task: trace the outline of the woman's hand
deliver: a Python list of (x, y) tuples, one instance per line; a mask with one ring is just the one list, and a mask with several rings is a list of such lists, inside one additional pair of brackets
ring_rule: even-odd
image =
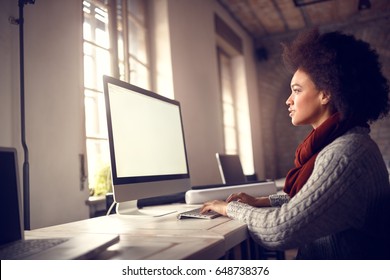
[(201, 209), (201, 213), (205, 213), (209, 211), (213, 211), (218, 213), (224, 216), (227, 216), (226, 210), (228, 202), (217, 200), (213, 200), (215, 201), (205, 202)]
[(209, 211), (213, 211), (218, 213), (224, 216), (227, 216), (227, 206), (229, 202), (234, 201), (242, 202), (255, 207), (266, 207), (270, 206), (270, 202), (268, 197), (259, 197), (257, 198), (249, 195), (245, 193), (236, 193), (238, 194), (233, 194), (228, 197), (226, 201), (217, 200), (206, 202), (202, 207), (200, 212), (205, 213)]
[(254, 207), (265, 207), (270, 206), (270, 202), (268, 197), (254, 197), (242, 192), (234, 194), (233, 194), (228, 197), (226, 201), (227, 202), (236, 201), (244, 203)]

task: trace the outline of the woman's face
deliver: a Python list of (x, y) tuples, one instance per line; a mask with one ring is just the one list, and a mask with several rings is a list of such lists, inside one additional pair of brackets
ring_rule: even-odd
[(329, 95), (325, 94), (317, 89), (314, 83), (309, 76), (302, 70), (298, 69), (293, 76), (291, 82), (291, 90), (292, 92), (286, 102), (288, 106), (289, 116), (291, 117), (293, 125), (312, 125), (313, 128), (316, 128), (331, 115), (329, 103)]

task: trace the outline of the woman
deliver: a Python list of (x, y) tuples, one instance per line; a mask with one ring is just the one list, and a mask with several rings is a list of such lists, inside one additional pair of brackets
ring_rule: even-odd
[(204, 204), (202, 212), (213, 210), (223, 215), (245, 222), (255, 241), (270, 249), (282, 250), (294, 248), (298, 248), (297, 259), (390, 259), (390, 194), (389, 175), (379, 149), (369, 135), (369, 123), (387, 115), (389, 111), (389, 86), (381, 71), (376, 52), (370, 49), (368, 44), (353, 37), (336, 32), (321, 34), (316, 30), (302, 34), (290, 45), (284, 45), (283, 57), (286, 65), (294, 72), (291, 82), (291, 94), (286, 102), (293, 125), (311, 125), (314, 129), (297, 148), (295, 159), (295, 167), (288, 172), (284, 188), (284, 194), (256, 198), (243, 193), (233, 194), (225, 201), (212, 201)]

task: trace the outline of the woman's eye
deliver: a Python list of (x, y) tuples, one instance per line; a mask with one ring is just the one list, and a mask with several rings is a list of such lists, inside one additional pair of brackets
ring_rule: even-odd
[(302, 91), (299, 89), (293, 89), (293, 93), (298, 93)]

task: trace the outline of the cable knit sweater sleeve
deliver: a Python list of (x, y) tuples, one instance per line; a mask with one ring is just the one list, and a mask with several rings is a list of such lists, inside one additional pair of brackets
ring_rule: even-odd
[(389, 186), (387, 171), (378, 148), (368, 135), (368, 129), (355, 128), (330, 144), (321, 151), (316, 160), (314, 170), (307, 182), (297, 195), (279, 207), (257, 208), (238, 202), (230, 202), (227, 207), (228, 216), (246, 223), (251, 234), (257, 242), (268, 248), (282, 250), (290, 248), (295, 248), (324, 236), (352, 228), (360, 228), (364, 226), (365, 220), (372, 205), (370, 201), (375, 199), (382, 192), (388, 192)]
[(268, 197), (270, 201), (270, 205), (273, 207), (278, 207), (286, 203), (290, 200), (290, 198), (288, 194), (271, 194), (273, 195), (269, 195)]

